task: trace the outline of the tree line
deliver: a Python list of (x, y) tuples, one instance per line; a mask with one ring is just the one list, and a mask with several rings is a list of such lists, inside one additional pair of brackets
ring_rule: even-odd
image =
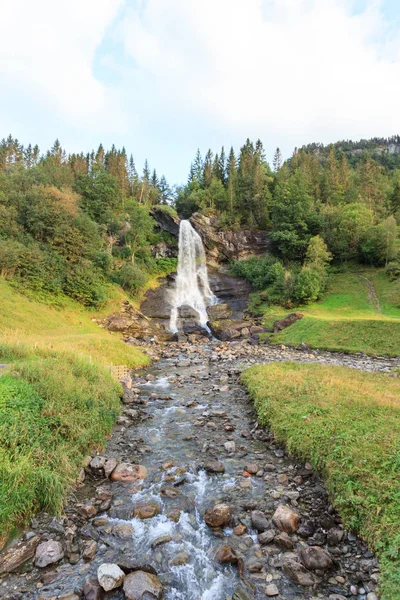
[(67, 295), (89, 306), (100, 306), (107, 298), (110, 283), (116, 283), (133, 293), (145, 283), (149, 275), (172, 267), (167, 261), (156, 261), (151, 257), (150, 246), (163, 239), (163, 234), (153, 232), (155, 223), (148, 211), (155, 205), (167, 205), (172, 199), (172, 191), (164, 176), (158, 177), (156, 170), (151, 171), (147, 159), (140, 176), (137, 172), (133, 157), (128, 157), (124, 148), (105, 150), (101, 144), (96, 152), (67, 155), (58, 140), (42, 155), (37, 145), (24, 147), (10, 135), (0, 142), (0, 274), (18, 285), (22, 289), (53, 300)]

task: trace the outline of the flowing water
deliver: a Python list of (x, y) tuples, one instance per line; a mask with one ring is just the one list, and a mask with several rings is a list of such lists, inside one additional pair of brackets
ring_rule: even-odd
[(208, 318), (207, 313), (207, 306), (215, 304), (217, 300), (210, 288), (204, 247), (200, 236), (193, 228), (188, 220), (182, 220), (180, 223), (179, 236), (179, 249), (177, 277), (172, 299), (172, 306), (170, 320), (170, 330), (174, 333), (178, 331), (178, 312), (180, 307), (184, 306), (188, 306), (194, 309), (199, 314), (199, 324), (204, 328), (208, 330), (207, 325)]
[[(64, 520), (56, 523), (52, 517), (40, 517), (33, 530), (45, 539), (59, 539), (64, 543), (68, 531), (77, 528), (72, 545), (80, 549), (73, 561), (67, 553), (64, 561), (45, 570), (28, 568), (20, 575), (10, 575), (0, 587), (0, 598), (19, 600), (69, 598), (75, 589), (81, 597), (84, 582), (96, 573), (101, 563), (134, 564), (137, 568), (154, 569), (164, 587), (164, 600), (260, 600), (266, 598), (266, 586), (276, 585), (281, 599), (302, 600), (352, 597), (356, 600), (364, 600), (376, 588), (372, 577), (378, 572), (376, 560), (363, 542), (347, 532), (328, 549), (337, 562), (333, 570), (322, 574), (315, 588), (298, 585), (282, 570), (282, 560), (302, 546), (327, 546), (327, 532), (340, 526), (340, 520), (331, 507), (321, 480), (306, 466), (284, 452), (270, 433), (257, 426), (254, 411), (237, 377), (243, 368), (256, 361), (288, 360), (273, 349), (270, 355), (254, 348), (260, 355), (245, 353), (241, 358), (235, 345), (219, 354), (224, 345), (209, 341), (204, 344), (166, 347), (163, 358), (144, 373), (134, 376), (133, 386), (137, 391), (125, 394), (124, 414), (115, 428), (104, 456), (126, 462), (140, 463), (148, 469), (148, 476), (139, 483), (110, 482), (100, 472), (93, 480), (89, 469), (84, 487), (74, 492), (66, 509)], [(306, 539), (297, 535), (260, 546), (251, 511), (260, 510), (269, 520), (279, 504), (286, 504), (298, 511), (305, 525), (314, 524)], [(230, 526), (217, 530), (210, 529), (205, 522), (204, 513), (215, 504), (222, 502), (232, 506), (234, 518)], [(239, 556), (240, 565), (220, 565), (215, 557), (218, 546), (228, 544)], [(389, 361), (360, 358), (352, 360), (351, 366), (367, 370), (388, 370), (393, 364)], [(324, 361), (329, 364), (346, 364), (347, 358), (326, 354), (316, 357), (293, 351), (291, 360)], [(135, 510), (144, 503), (157, 505), (157, 515), (141, 520)], [(98, 543), (94, 558), (88, 561), (82, 554), (83, 547), (94, 540)], [(218, 474), (209, 473), (208, 462), (220, 460), (226, 470)], [(97, 506), (97, 516), (82, 519), (82, 506)], [(107, 592), (107, 600), (124, 600), (122, 589)], [(243, 471), (248, 464), (258, 465), (259, 473), (250, 475)], [(232, 530), (239, 522), (247, 528), (242, 536)], [(100, 499), (108, 495), (111, 499), (107, 508), (101, 508)], [(136, 416), (127, 418), (132, 409)], [(360, 591), (350, 593), (351, 586)]]

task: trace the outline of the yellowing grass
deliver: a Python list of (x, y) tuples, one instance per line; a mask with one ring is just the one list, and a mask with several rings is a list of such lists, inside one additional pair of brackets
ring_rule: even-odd
[(102, 317), (118, 309), (124, 296), (115, 296), (107, 306), (103, 308), (100, 314), (85, 310), (78, 304), (68, 300), (61, 309), (36, 302), (15, 291), (8, 283), (0, 279), (0, 340), (13, 344), (20, 342), (31, 348), (52, 349), (59, 351), (72, 353), (77, 356), (105, 366), (122, 364), (132, 367), (144, 366), (149, 363), (148, 357), (138, 349), (124, 344), (119, 335), (110, 333), (91, 320), (97, 317)]

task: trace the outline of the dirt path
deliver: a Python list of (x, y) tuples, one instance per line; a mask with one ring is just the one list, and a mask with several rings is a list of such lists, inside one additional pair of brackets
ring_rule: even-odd
[(376, 292), (375, 287), (372, 281), (368, 278), (362, 275), (358, 274), (357, 275), (358, 277), (365, 282), (368, 294), (368, 299), (370, 303), (377, 312), (381, 313), (383, 311), (382, 310), (379, 298)]

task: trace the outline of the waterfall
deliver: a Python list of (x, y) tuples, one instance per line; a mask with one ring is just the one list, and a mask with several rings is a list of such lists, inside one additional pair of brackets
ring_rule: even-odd
[(199, 313), (199, 324), (203, 327), (208, 330), (207, 323), (208, 319), (206, 307), (216, 303), (217, 299), (212, 292), (210, 288), (204, 247), (200, 236), (193, 228), (188, 220), (182, 220), (180, 223), (179, 236), (179, 251), (177, 277), (175, 287), (173, 294), (170, 321), (170, 329), (173, 333), (178, 331), (177, 323), (179, 307), (186, 305), (191, 307)]

